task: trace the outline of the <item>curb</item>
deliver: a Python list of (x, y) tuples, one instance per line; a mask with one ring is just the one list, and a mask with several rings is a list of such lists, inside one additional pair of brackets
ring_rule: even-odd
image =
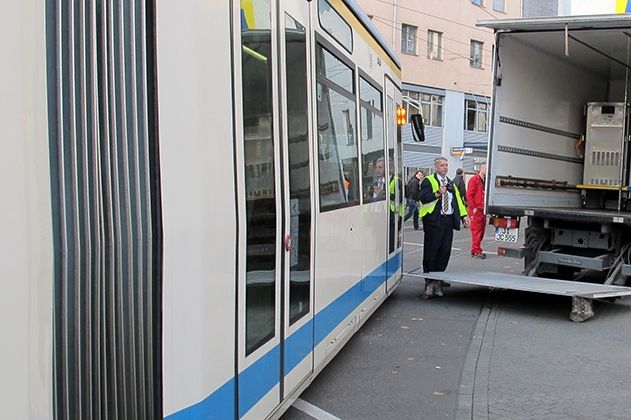
[(489, 380), (495, 331), (500, 312), (498, 299), (491, 295), (482, 308), (475, 327), (470, 345), (464, 362), (457, 406), (456, 420), (487, 420), (489, 416), (489, 405), (488, 396)]

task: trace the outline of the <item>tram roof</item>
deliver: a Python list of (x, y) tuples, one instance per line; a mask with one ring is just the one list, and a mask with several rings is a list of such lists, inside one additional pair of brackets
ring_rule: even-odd
[(401, 65), (395, 53), (389, 46), (381, 34), (374, 25), (370, 19), (363, 10), (358, 4), (355, 0), (343, 0), (343, 1), (353, 13), (361, 22), (365, 28), (366, 28), (397, 66), (401, 70)]

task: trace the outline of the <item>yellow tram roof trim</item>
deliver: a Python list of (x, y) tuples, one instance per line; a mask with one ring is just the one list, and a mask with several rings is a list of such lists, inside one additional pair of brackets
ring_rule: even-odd
[(372, 24), (361, 8), (352, 0), (327, 0), (330, 4), (351, 26), (372, 49), (376, 51), (381, 58), (386, 62), (398, 78), (401, 79), (401, 66), (393, 51), (388, 46), (378, 30)]

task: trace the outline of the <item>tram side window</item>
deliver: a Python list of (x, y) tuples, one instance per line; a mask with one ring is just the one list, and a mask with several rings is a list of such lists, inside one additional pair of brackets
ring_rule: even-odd
[(343, 46), (347, 51), (352, 53), (353, 47), (353, 43), (352, 30), (350, 26), (329, 3), (327, 0), (319, 0), (318, 5), (318, 10), (320, 26)]
[(272, 79), (270, 15), (271, 7), (269, 0), (256, 0), (253, 14), (246, 14), (242, 22), (242, 56), (243, 122), (245, 165), (246, 230), (247, 234), (246, 253), (246, 297), (245, 301), (246, 345), (246, 355), (250, 354), (275, 336), (275, 293), (276, 233), (276, 203), (274, 177), (275, 170), (273, 132)]
[(356, 119), (354, 79), (354, 71), (347, 65), (319, 44), (316, 53), (317, 83), (317, 122), (318, 126), (320, 206), (321, 212), (349, 206), (359, 204), (359, 189), (358, 146), (355, 132), (356, 128)]
[(385, 200), (389, 177), (385, 173), (384, 148), (384, 133), (382, 103), (382, 93), (365, 79), (360, 76), (360, 129), (362, 145), (362, 167), (363, 193), (364, 203)]
[(311, 194), (309, 125), (307, 67), (307, 55), (306, 28), (287, 13), (285, 17), (286, 85), (288, 149), (290, 209), (292, 245), (290, 253), (289, 294), (289, 322), (293, 324), (310, 312), (311, 225), (312, 216), (311, 207)]

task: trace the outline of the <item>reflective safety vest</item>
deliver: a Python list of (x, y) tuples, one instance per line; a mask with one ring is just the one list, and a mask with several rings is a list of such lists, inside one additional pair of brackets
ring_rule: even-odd
[[(437, 203), (441, 198), (440, 197), (428, 203), (424, 204), (419, 201), (419, 216), (422, 218), (428, 214), (432, 213)], [(458, 206), (459, 213), (461, 217), (467, 216), (467, 211), (466, 207), (463, 202), (457, 187), (453, 187), (453, 194), (455, 194)], [(432, 187), (432, 192), (435, 193), (439, 190), (439, 184), (434, 175), (432, 175), (427, 177)]]
[(396, 213), (398, 208), (399, 216), (403, 217), (405, 213), (405, 206), (400, 203), (396, 203), (396, 190), (397, 186), (400, 182), (399, 176), (393, 176), (389, 183), (390, 205), (390, 210), (392, 213)]

